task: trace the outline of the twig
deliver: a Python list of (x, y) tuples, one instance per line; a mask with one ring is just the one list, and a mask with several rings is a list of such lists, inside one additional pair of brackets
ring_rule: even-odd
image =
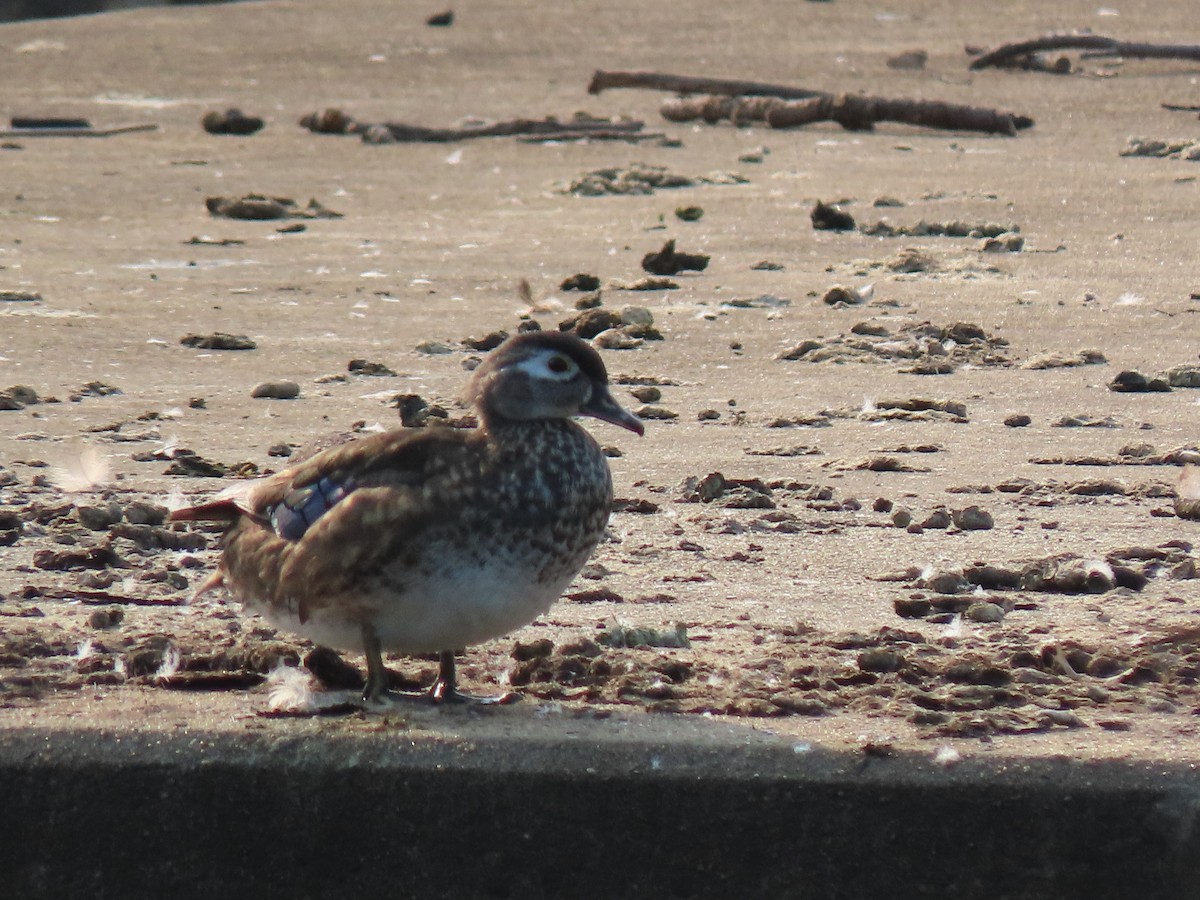
[(1200, 60), (1200, 45), (1167, 45), (1119, 41), (1115, 39), (1098, 35), (1079, 35), (1061, 34), (1044, 36), (1035, 39), (1000, 45), (982, 54), (970, 63), (969, 68), (975, 70), (1002, 65), (1008, 60), (1041, 51), (1067, 49), (1095, 51), (1107, 56), (1120, 56), (1130, 58), (1155, 58)]
[(713, 97), (667, 100), (660, 109), (662, 115), (669, 120), (679, 122), (701, 118), (711, 123), (726, 118), (736, 124), (751, 121), (764, 121), (773, 128), (790, 128), (822, 121), (835, 121), (848, 130), (871, 130), (876, 122), (889, 121), (933, 128), (1011, 135), (1034, 124), (1031, 118), (997, 110), (933, 101), (882, 98), (859, 95), (842, 94), (833, 96), (794, 101), (763, 97), (741, 98)]
[(632, 143), (651, 141), (665, 141), (668, 137), (662, 132), (638, 132), (608, 129), (595, 131), (587, 130), (566, 129), (561, 131), (542, 134), (517, 136), (517, 141), (523, 143), (545, 143), (559, 141), (622, 141)]
[(158, 130), (158, 124), (148, 123), (118, 126), (102, 129), (97, 129), (89, 127), (55, 127), (19, 128), (0, 130), (0, 138), (54, 137), (105, 137), (114, 135)]
[(644, 128), (644, 122), (634, 120), (622, 121), (579, 115), (564, 123), (553, 117), (541, 119), (522, 119), (458, 128), (433, 128), (403, 123), (389, 123), (371, 124), (359, 122), (337, 109), (329, 109), (303, 117), (299, 122), (302, 126), (319, 133), (346, 134), (361, 134), (364, 141), (372, 143), (417, 142), (445, 143), (477, 138), (512, 136), (537, 136), (539, 140), (577, 140), (590, 135), (603, 139), (613, 139), (620, 135), (636, 135)]
[(672, 74), (638, 71), (611, 71), (595, 70), (588, 88), (589, 94), (598, 94), (607, 89), (628, 88), (668, 91), (683, 94), (707, 94), (731, 96), (767, 96), (788, 99), (805, 99), (832, 96), (826, 92), (788, 86), (747, 81), (685, 76)]

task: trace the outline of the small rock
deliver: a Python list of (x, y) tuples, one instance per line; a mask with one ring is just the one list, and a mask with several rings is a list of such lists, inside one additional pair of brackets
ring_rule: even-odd
[(926, 529), (944, 529), (950, 527), (952, 520), (949, 511), (943, 508), (939, 508), (934, 510), (920, 525)]
[(886, 60), (886, 67), (896, 70), (920, 71), (924, 69), (928, 59), (928, 52), (923, 49), (915, 49), (898, 54)]
[(999, 623), (1005, 618), (1004, 608), (998, 604), (990, 602), (975, 602), (970, 605), (963, 614), (968, 620), (979, 623)]
[(642, 346), (643, 340), (620, 329), (608, 329), (595, 336), (594, 341), (599, 348), (610, 350), (630, 350)]
[(676, 217), (682, 221), (689, 222), (699, 221), (702, 217), (704, 213), (703, 209), (698, 206), (687, 206), (685, 207), (677, 207), (675, 211)]
[(105, 608), (96, 609), (91, 612), (88, 619), (89, 626), (98, 629), (108, 629), (118, 625), (124, 620), (124, 610), (118, 606), (110, 606)]
[(661, 276), (671, 276), (683, 271), (702, 271), (706, 269), (710, 259), (708, 255), (677, 252), (675, 248), (675, 240), (667, 241), (659, 251), (646, 254), (642, 259), (641, 268), (652, 275)]
[(645, 404), (634, 410), (634, 414), (643, 419), (652, 420), (668, 420), (678, 418), (678, 413), (662, 406), (651, 404)]
[(384, 364), (363, 359), (351, 359), (348, 364), (348, 371), (352, 374), (367, 376), (384, 377), (389, 377), (397, 375), (394, 371)]
[(835, 206), (818, 201), (810, 213), (813, 228), (817, 230), (850, 231), (856, 229), (856, 223), (852, 215)]
[(124, 510), (125, 520), (131, 524), (159, 526), (166, 522), (169, 512), (167, 507), (145, 501), (137, 500), (129, 503)]
[(93, 505), (81, 505), (76, 507), (76, 514), (80, 522), (86, 528), (93, 531), (104, 531), (123, 519), (123, 511), (120, 505), (114, 501), (103, 504)]
[(622, 307), (619, 313), (621, 321), (625, 326), (632, 326), (644, 328), (648, 328), (652, 326), (654, 322), (654, 318), (652, 312), (645, 307), (631, 305), (627, 305)]
[(1200, 366), (1184, 365), (1171, 368), (1164, 374), (1163, 378), (1170, 387), (1195, 388), (1200, 388)]
[(636, 399), (644, 403), (655, 403), (661, 399), (662, 395), (661, 390), (657, 387), (647, 385), (636, 387), (630, 390), (630, 394)]
[(951, 571), (935, 572), (922, 580), (924, 587), (944, 595), (953, 595), (972, 590), (974, 586), (970, 584), (961, 572)]
[(620, 328), (623, 323), (619, 314), (611, 310), (598, 307), (581, 311), (578, 315), (573, 316), (559, 323), (559, 327), (561, 331), (574, 334), (583, 339), (591, 339), (607, 330)]
[(426, 25), (430, 27), (449, 27), (453, 25), (455, 17), (453, 10), (448, 10), (429, 16), (426, 20)]
[(586, 294), (576, 299), (573, 305), (576, 310), (585, 310), (595, 308), (600, 306), (602, 302), (601, 294), (598, 292)]
[(903, 618), (924, 618), (932, 612), (932, 604), (930, 600), (922, 597), (916, 598), (898, 598), (892, 604), (896, 613)]
[(251, 394), (252, 398), (263, 398), (288, 400), (298, 398), (300, 394), (300, 387), (298, 383), (288, 380), (270, 381), (261, 383), (254, 388)]
[(230, 108), (222, 112), (214, 110), (205, 113), (202, 119), (202, 126), (205, 131), (211, 134), (228, 135), (251, 135), (262, 129), (265, 121), (259, 116), (248, 116), (239, 109), (235, 108)]
[(989, 237), (983, 240), (979, 248), (981, 252), (990, 253), (1020, 252), (1024, 246), (1024, 236), (1017, 234), (1004, 234), (994, 237)]
[(887, 498), (879, 497), (872, 503), (872, 509), (876, 512), (887, 513), (893, 511), (893, 502)]
[(994, 520), (991, 514), (978, 506), (973, 505), (960, 510), (953, 511), (951, 515), (953, 523), (956, 527), (965, 530), (987, 530), (994, 527)]
[(863, 672), (888, 673), (899, 671), (906, 664), (903, 656), (895, 651), (885, 648), (870, 648), (860, 652), (857, 658), (857, 665)]
[(445, 355), (455, 353), (455, 348), (448, 344), (440, 341), (429, 340), (418, 343), (414, 348), (416, 352), (427, 355)]
[(40, 401), (36, 390), (27, 385), (18, 384), (8, 387), (3, 393), (20, 403), (26, 405), (35, 405)]
[(906, 528), (912, 523), (913, 517), (911, 512), (905, 505), (896, 505), (892, 511), (891, 519), (896, 528)]
[(1119, 373), (1109, 385), (1109, 390), (1116, 392), (1170, 392), (1172, 389), (1166, 381), (1160, 378), (1150, 379), (1135, 371), (1127, 370)]
[(841, 285), (835, 285), (828, 290), (822, 299), (826, 305), (860, 305), (869, 299), (873, 290), (870, 285), (863, 290), (859, 290)]
[(776, 357), (781, 360), (797, 360), (802, 358), (809, 353), (819, 349), (823, 346), (819, 341), (808, 339), (801, 342), (789, 350), (785, 351)]
[(601, 282), (598, 277), (590, 274), (582, 273), (578, 273), (563, 280), (560, 285), (560, 289), (566, 291), (574, 291), (591, 292), (598, 291), (601, 286)]
[(256, 349), (256, 343), (246, 335), (236, 335), (219, 332), (215, 332), (207, 335), (187, 334), (179, 340), (182, 345), (199, 349), (234, 350), (251, 350)]
[(1009, 416), (1004, 419), (1003, 424), (1008, 427), (1012, 428), (1016, 428), (1029, 426), (1032, 422), (1032, 418), (1026, 414), (1015, 414)]

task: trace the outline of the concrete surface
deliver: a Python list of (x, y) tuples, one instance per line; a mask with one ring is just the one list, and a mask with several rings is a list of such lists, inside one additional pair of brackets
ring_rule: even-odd
[(1194, 896), (1200, 873), (1200, 784), (1190, 768), (1055, 760), (975, 759), (947, 766), (910, 754), (889, 757), (837, 752), (715, 728), (681, 738), (673, 723), (650, 718), (634, 734), (616, 738), (603, 722), (516, 740), (499, 736), (468, 742), (423, 741), (381, 726), (376, 734), (314, 738), (296, 732), (151, 734), (122, 731), (16, 731), (0, 735), (3, 817), (0, 821), (0, 896), (16, 898), (255, 897), (777, 897), (1141, 898)]

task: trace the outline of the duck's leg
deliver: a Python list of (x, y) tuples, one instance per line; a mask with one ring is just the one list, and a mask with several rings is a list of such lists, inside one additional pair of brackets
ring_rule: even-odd
[(439, 655), (439, 670), (437, 678), (425, 694), (432, 703), (473, 703), (487, 705), (507, 704), (519, 700), (521, 695), (515, 692), (506, 692), (500, 695), (491, 697), (480, 697), (461, 693), (457, 688), (456, 664), (454, 651), (442, 651)]
[(373, 626), (365, 623), (362, 628), (365, 655), (367, 664), (367, 678), (363, 693), (363, 700), (368, 703), (378, 702), (386, 691), (389, 681), (382, 658), (381, 643)]

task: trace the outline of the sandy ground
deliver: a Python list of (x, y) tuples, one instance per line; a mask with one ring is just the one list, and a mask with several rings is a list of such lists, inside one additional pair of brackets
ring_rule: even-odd
[[(1184, 62), (1074, 59), (1074, 75), (968, 70), (964, 48), (1079, 27), (1130, 40), (1175, 41), (1193, 25), (1191, 4), (1015, 3), (993, 8), (952, 2), (641, 5), (463, 3), (451, 28), (427, 28), (423, 4), (314, 1), (150, 10), (0, 27), (6, 114), (87, 117), (97, 128), (152, 122), (158, 130), (98, 138), (6, 138), (0, 210), (0, 289), (41, 297), (0, 300), (0, 387), (29, 386), (40, 400), (0, 414), (0, 525), (13, 543), (0, 549), (0, 725), (261, 728), (268, 703), (263, 673), (312, 649), (243, 615), (222, 596), (183, 605), (214, 562), (213, 535), (161, 529), (154, 503), (216, 491), (227, 479), (166, 474), (197, 458), (245, 475), (280, 469), (284, 452), (330, 432), (398, 425), (392, 397), (412, 392), (460, 416), (455, 399), (475, 352), (461, 341), (517, 327), (523, 314), (556, 328), (581, 296), (559, 286), (575, 272), (599, 277), (603, 308), (645, 307), (663, 339), (604, 353), (624, 403), (642, 405), (628, 390), (655, 385), (673, 418), (648, 420), (643, 440), (598, 423), (593, 433), (620, 452), (612, 461), (619, 500), (609, 539), (551, 615), (506, 639), (469, 650), (460, 667), (471, 689), (510, 684), (534, 697), (496, 715), (511, 729), (549, 709), (577, 716), (705, 714), (744, 728), (834, 745), (1194, 760), (1200, 650), (1199, 526), (1171, 512), (1181, 462), (1197, 450), (1200, 392), (1116, 393), (1108, 385), (1125, 369), (1151, 376), (1198, 363), (1197, 162), (1119, 156), (1128, 138), (1193, 139), (1197, 118), (1160, 105), (1197, 103), (1198, 66)], [(990, 106), (1033, 116), (1037, 126), (1010, 139), (885, 125), (869, 134), (822, 124), (794, 131), (664, 123), (652, 91), (586, 92), (593, 69), (649, 69)], [(360, 120), (435, 125), (577, 113), (638, 118), (676, 144), (472, 142), (375, 146), (300, 129), (300, 116), (333, 105)], [(861, 223), (1016, 225), (1025, 242), (1019, 252), (983, 253), (983, 237), (883, 236), (813, 230), (809, 213), (816, 201), (838, 202)], [(586, 172), (641, 163), (693, 178), (731, 172), (745, 180), (620, 196), (571, 196), (560, 189)], [(306, 230), (210, 216), (205, 198), (253, 193), (316, 201), (343, 217), (300, 220)], [(681, 250), (711, 255), (707, 269), (674, 276), (675, 291), (616, 290), (641, 276), (640, 259), (673, 237)], [(204, 111), (234, 106), (267, 118), (253, 137), (209, 136), (198, 125)], [(994, 528), (897, 527), (896, 505), (921, 524), (937, 511), (980, 507)], [(417, 710), (394, 726), (468, 735), (485, 720)], [(183, 346), (183, 336), (245, 334), (257, 349), (227, 352)], [(54, 471), (106, 468), (107, 486), (74, 494)], [(618, 647), (622, 627), (646, 629), (633, 643), (681, 633), (690, 647)], [(251, 399), (258, 383), (294, 379), (298, 400)], [(874, 291), (859, 305), (822, 302), (836, 284)], [(889, 69), (887, 59), (914, 48), (929, 53), (923, 70)], [(433, 663), (398, 659), (389, 664), (410, 678), (430, 677)], [(386, 365), (394, 375), (349, 374), (353, 358)], [(945, 374), (912, 374), (913, 363), (950, 363)], [(675, 216), (686, 205), (703, 208), (698, 222)]]

